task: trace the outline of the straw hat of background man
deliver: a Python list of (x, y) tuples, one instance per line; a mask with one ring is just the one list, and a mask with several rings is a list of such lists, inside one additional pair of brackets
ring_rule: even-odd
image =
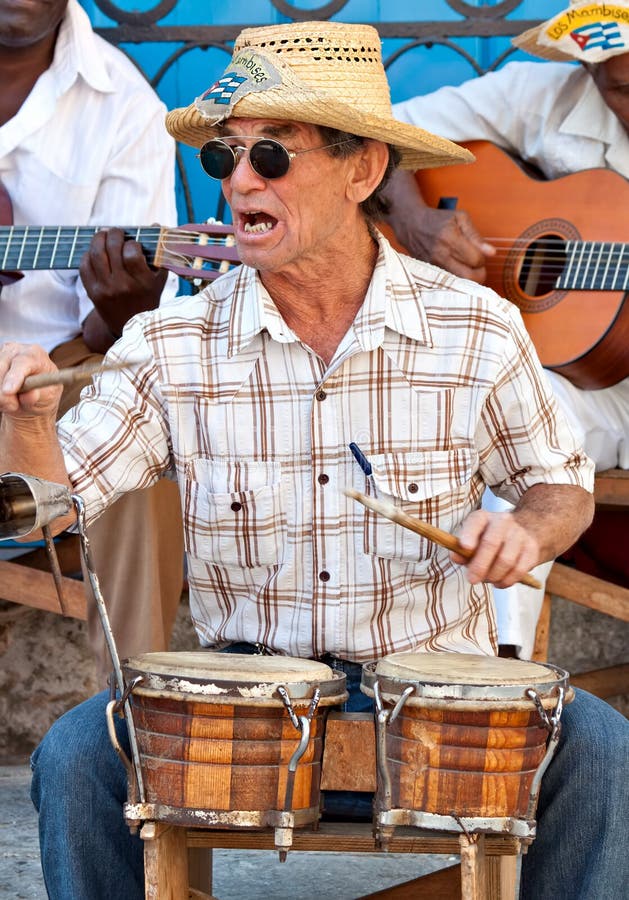
[(529, 53), (552, 61), (570, 61), (577, 60), (584, 63), (597, 63), (617, 55), (629, 52), (629, 3), (597, 3), (590, 0), (571, 0), (570, 6), (546, 21), (513, 39), (512, 44)]
[(414, 169), (474, 160), (470, 152), (447, 140), (393, 118), (388, 81), (382, 64), (380, 39), (377, 30), (371, 26), (333, 22), (305, 22), (243, 30), (235, 42), (232, 60), (221, 77), (189, 106), (171, 111), (166, 118), (167, 129), (178, 140), (197, 148), (220, 133), (220, 123), (230, 117), (292, 120), (331, 128), (391, 144), (399, 151), (401, 167)]

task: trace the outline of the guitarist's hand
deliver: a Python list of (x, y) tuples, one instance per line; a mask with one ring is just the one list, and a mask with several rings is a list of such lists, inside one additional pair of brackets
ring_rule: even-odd
[(462, 210), (435, 209), (423, 206), (418, 210), (415, 225), (417, 236), (422, 246), (426, 248), (428, 261), (456, 275), (476, 281), (482, 284), (486, 281), (487, 273), (486, 268), (487, 258), (495, 255), (496, 251), (494, 247), (483, 240), (476, 230), (468, 214)]
[(89, 348), (96, 352), (105, 352), (120, 334), (127, 320), (136, 313), (157, 308), (167, 277), (166, 270), (154, 270), (149, 266), (139, 243), (131, 240), (125, 240), (123, 231), (117, 227), (95, 233), (89, 249), (81, 261), (80, 272), (83, 283), (96, 309), (84, 321), (83, 336)]
[(486, 278), (486, 258), (495, 255), (496, 251), (492, 245), (483, 240), (476, 230), (468, 214), (461, 210), (437, 209), (426, 205), (414, 175), (406, 170), (396, 170), (385, 189), (385, 196), (390, 208), (385, 220), (390, 224), (399, 240), (412, 256), (439, 266), (457, 275), (483, 283)]

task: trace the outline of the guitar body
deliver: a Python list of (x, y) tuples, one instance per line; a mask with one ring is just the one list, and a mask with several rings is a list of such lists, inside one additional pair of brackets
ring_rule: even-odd
[(625, 273), (629, 262), (629, 183), (617, 173), (602, 169), (588, 170), (549, 181), (532, 178), (504, 152), (488, 142), (471, 142), (467, 145), (478, 160), (472, 164), (422, 170), (415, 174), (428, 204), (436, 207), (441, 197), (457, 197), (457, 208), (468, 212), (481, 235), (499, 248), (496, 257), (488, 261), (488, 285), (520, 307), (527, 328), (543, 364), (561, 374), (580, 387), (590, 389), (606, 387), (629, 376), (629, 305), (626, 274), (620, 280), (622, 290), (555, 289), (552, 285), (559, 266), (556, 252), (552, 257), (540, 250), (549, 235), (557, 247), (568, 241), (595, 242), (600, 250), (601, 241), (619, 245), (609, 260), (600, 265), (622, 266)]

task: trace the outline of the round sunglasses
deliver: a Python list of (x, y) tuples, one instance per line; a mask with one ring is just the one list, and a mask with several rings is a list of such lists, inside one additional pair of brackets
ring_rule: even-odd
[(252, 136), (236, 136), (234, 140), (256, 140), (249, 148), (241, 145), (232, 145), (219, 138), (213, 139), (204, 144), (197, 155), (206, 174), (215, 180), (224, 180), (232, 175), (242, 154), (246, 153), (249, 164), (256, 174), (265, 179), (273, 179), (282, 177), (288, 172), (291, 161), (298, 155), (328, 148), (351, 142), (353, 138), (318, 147), (297, 151), (291, 151), (278, 141), (268, 138), (256, 139)]

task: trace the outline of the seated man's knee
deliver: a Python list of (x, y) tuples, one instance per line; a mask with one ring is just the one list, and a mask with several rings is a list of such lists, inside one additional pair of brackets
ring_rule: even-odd
[(31, 767), (33, 775), (31, 793), (34, 804), (39, 809), (46, 791), (51, 795), (80, 795), (82, 784), (92, 783), (100, 777), (99, 772), (106, 778), (111, 779), (111, 766), (121, 766), (109, 740), (105, 712), (109, 692), (102, 692), (64, 714), (52, 725), (31, 757)]
[(575, 702), (567, 705), (562, 716), (563, 739), (561, 753), (569, 755), (573, 764), (580, 770), (581, 778), (594, 780), (599, 783), (601, 779), (606, 783), (617, 780), (626, 785), (629, 762), (629, 721), (606, 702), (578, 689), (575, 693)]

